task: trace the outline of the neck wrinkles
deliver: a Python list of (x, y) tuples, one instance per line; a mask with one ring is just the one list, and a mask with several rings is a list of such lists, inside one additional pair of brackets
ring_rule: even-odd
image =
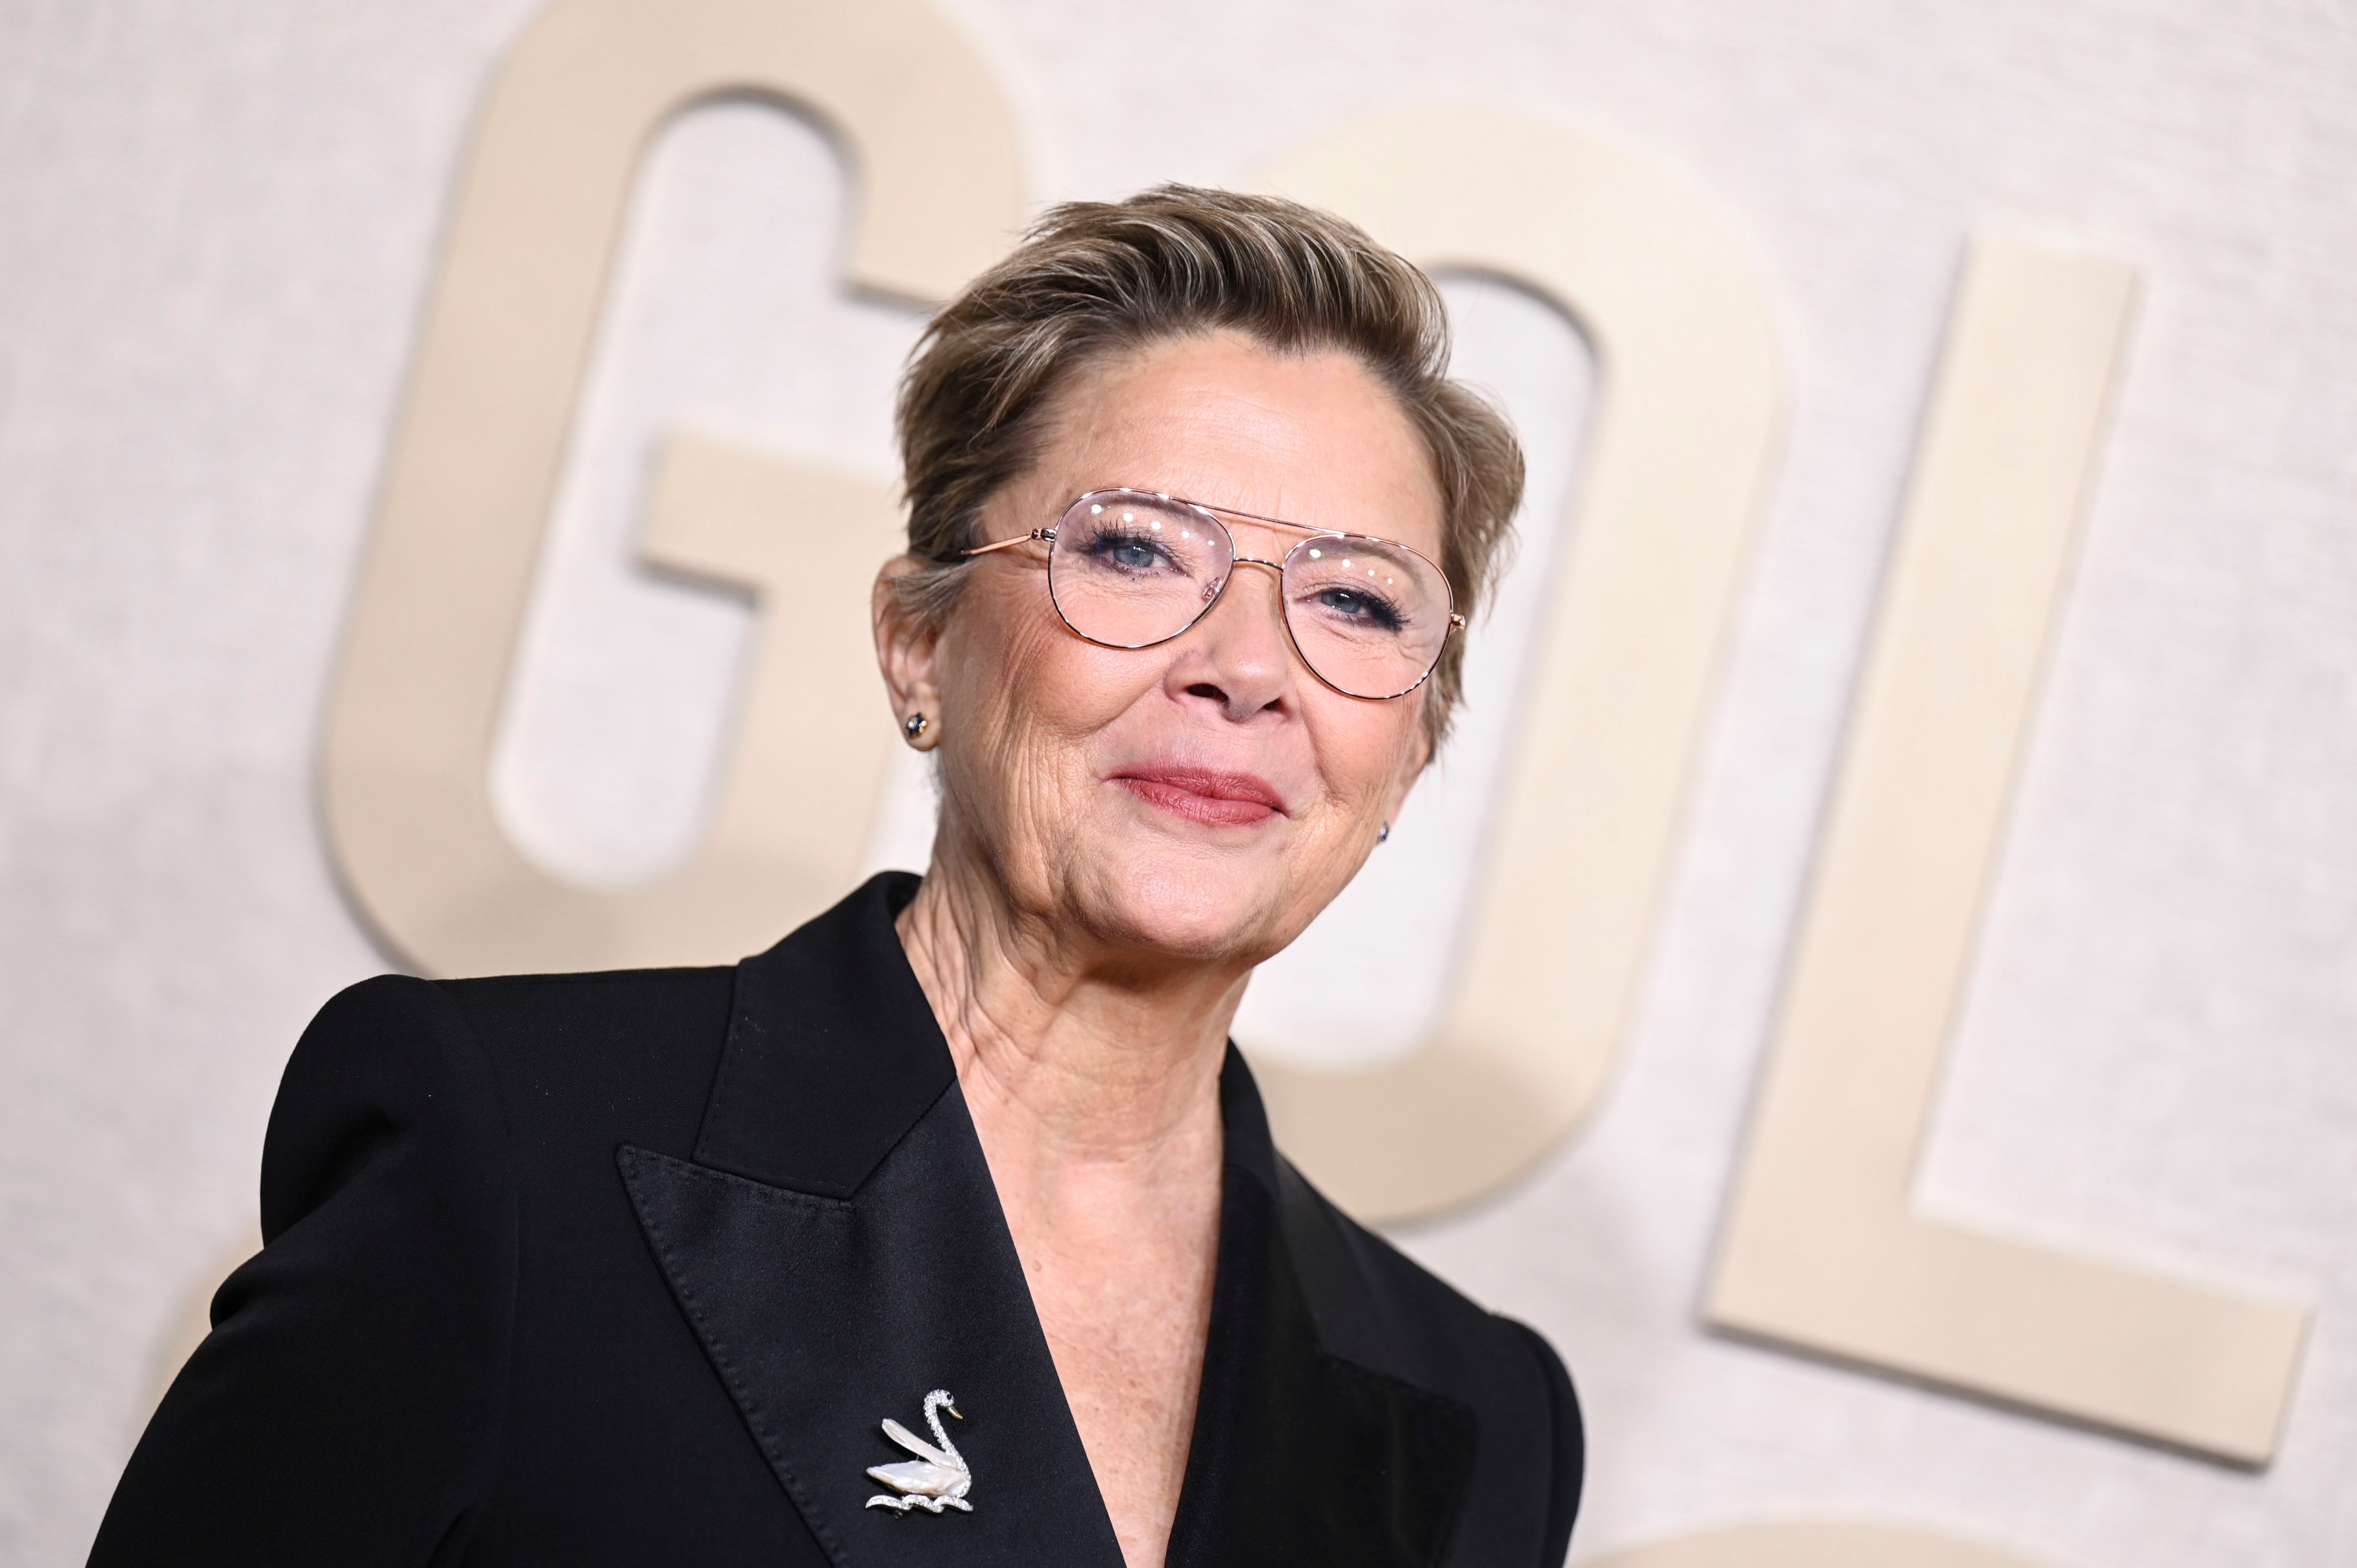
[(987, 1153), (1031, 1165), (1038, 1161), (1200, 1165), (1207, 1133), (1214, 1169), (1219, 1149), (1218, 1083), (1229, 1026), (1249, 976), (1198, 966), (1154, 963), (1103, 950), (1087, 936), (1012, 908), (990, 878), (942, 858), (897, 922), (904, 949), (945, 1036)]

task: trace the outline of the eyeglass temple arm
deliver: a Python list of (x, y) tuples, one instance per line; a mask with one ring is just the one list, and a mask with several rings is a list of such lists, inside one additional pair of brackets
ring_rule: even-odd
[(1033, 529), (1026, 534), (963, 551), (961, 558), (969, 558), (1006, 550), (1026, 542), (1038, 542), (1053, 543), (1057, 530), (1053, 528)]

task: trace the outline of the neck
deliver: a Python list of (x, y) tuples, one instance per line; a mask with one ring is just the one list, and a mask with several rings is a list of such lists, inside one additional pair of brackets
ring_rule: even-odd
[(1107, 950), (1088, 934), (1015, 908), (991, 878), (939, 858), (897, 926), (914, 972), (942, 1028), (985, 1151), (1002, 1185), (1037, 1166), (1199, 1164), (1207, 1131), (1214, 1169), (1219, 1147), (1218, 1083), (1227, 1034), (1251, 971), (1161, 963)]
[(942, 833), (929, 877), (898, 923), (904, 948), (952, 1049), (961, 1086), (1078, 1431), (1131, 1568), (1160, 1563), (1181, 1488), (1208, 1329), (1218, 1244), (1223, 1146), (1218, 1085), (1227, 1030), (1251, 970), (1178, 962), (1110, 943), (1074, 922), (1020, 908), (988, 869), (958, 854), (954, 833)]

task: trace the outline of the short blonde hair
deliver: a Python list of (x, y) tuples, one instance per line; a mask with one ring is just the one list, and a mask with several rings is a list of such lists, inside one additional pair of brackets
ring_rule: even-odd
[[(1034, 462), (1058, 392), (1084, 366), (1157, 341), (1223, 329), (1238, 330), (1280, 352), (1342, 351), (1357, 358), (1392, 393), (1426, 445), (1443, 505), (1442, 567), (1461, 610), (1477, 608), (1492, 585), (1524, 481), (1523, 452), (1506, 418), (1480, 394), (1446, 375), (1451, 343), (1444, 303), (1426, 274), (1342, 219), (1284, 199), (1167, 184), (1118, 202), (1071, 202), (1049, 209), (1014, 250), (932, 319), (912, 354), (897, 403), (910, 553), (929, 564), (898, 580), (904, 607), (922, 620), (944, 617), (960, 593), (988, 499)], [(1463, 637), (1450, 638), (1430, 682), (1425, 716), (1433, 746), (1443, 741), (1461, 690)]]

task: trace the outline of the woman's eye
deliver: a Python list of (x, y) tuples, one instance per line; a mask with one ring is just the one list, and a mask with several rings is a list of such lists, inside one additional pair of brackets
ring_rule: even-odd
[(1107, 532), (1099, 535), (1091, 544), (1089, 553), (1102, 563), (1125, 572), (1144, 572), (1153, 570), (1168, 559), (1167, 553), (1158, 542), (1141, 535)]
[(1329, 614), (1366, 629), (1400, 630), (1405, 623), (1396, 607), (1380, 596), (1354, 588), (1332, 587), (1319, 591), (1316, 598), (1317, 607)]

